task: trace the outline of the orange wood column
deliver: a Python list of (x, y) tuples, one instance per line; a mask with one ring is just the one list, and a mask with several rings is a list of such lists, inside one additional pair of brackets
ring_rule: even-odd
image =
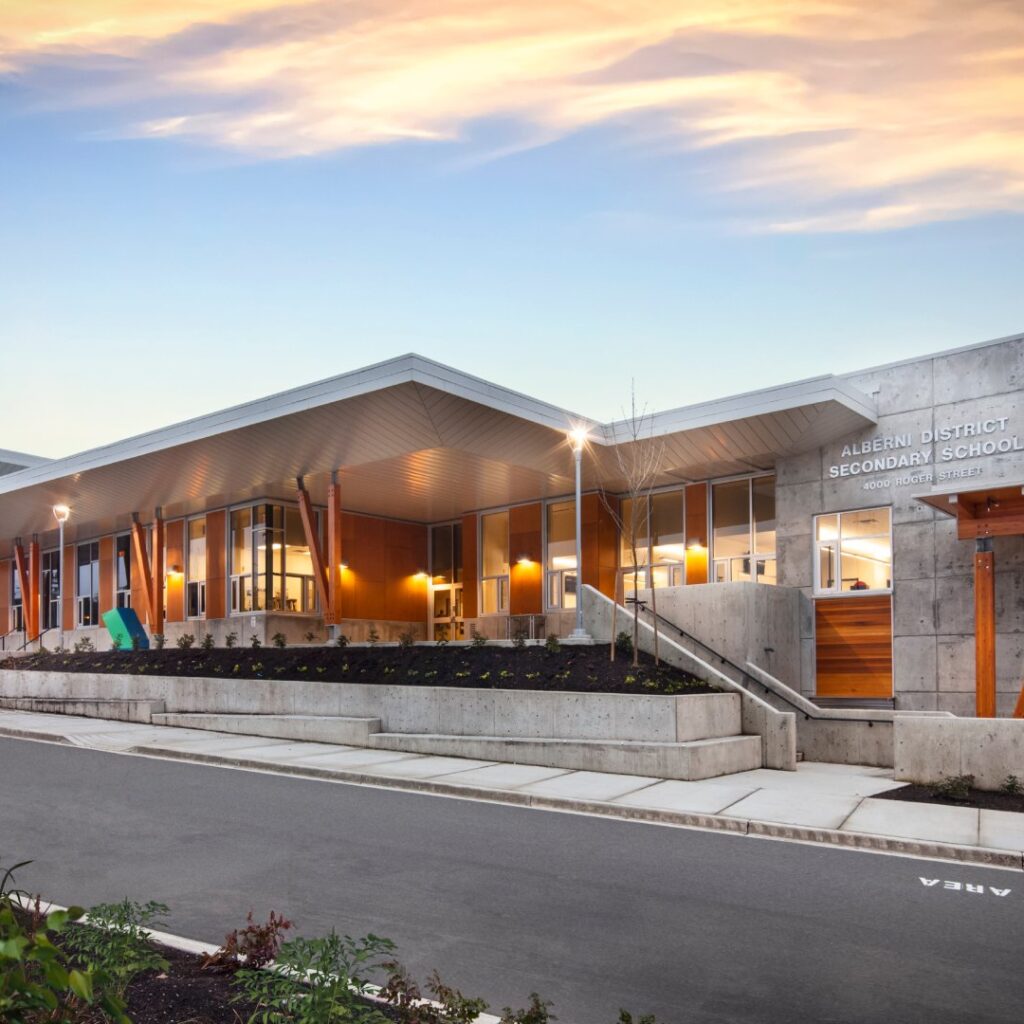
[(685, 492), (685, 538), (687, 547), (685, 566), (686, 584), (702, 584), (708, 582), (708, 530), (707, 483), (687, 485)]
[(104, 537), (99, 540), (99, 573), (100, 577), (99, 584), (100, 616), (114, 607), (114, 588), (115, 550), (113, 537)]
[(324, 613), (325, 623), (332, 623), (336, 621), (331, 614), (332, 607), (328, 573), (323, 559), (322, 548), (316, 528), (316, 519), (308, 493), (304, 488), (300, 477), (298, 484), (298, 504), (306, 542), (310, 551), (312, 566), (322, 609)]
[(510, 589), (509, 610), (511, 615), (540, 615), (543, 611), (542, 504), (537, 503), (512, 508), (509, 513)]
[(166, 546), (166, 558), (165, 619), (169, 622), (180, 622), (185, 620), (184, 574), (185, 564), (185, 520), (176, 520), (166, 524), (165, 530)]
[(207, 585), (206, 620), (212, 620), (226, 617), (227, 589), (227, 513), (223, 511), (209, 512), (206, 518), (206, 561)]
[(479, 578), (478, 569), (477, 514), (471, 513), (462, 516), (462, 553), (463, 575), (463, 618), (474, 619), (478, 616), (478, 598)]
[(164, 600), (165, 552), (165, 524), (159, 513), (154, 519), (152, 534), (152, 596), (151, 606), (153, 610), (152, 623), (154, 634), (163, 634), (165, 617)]
[(63, 606), (61, 613), (64, 632), (74, 631), (77, 625), (76, 602), (77, 588), (77, 544), (66, 544), (62, 558), (61, 577), (63, 581)]
[(325, 611), (325, 624), (339, 624), (342, 620), (342, 523), (340, 489), (334, 476), (327, 491), (327, 604)]
[(28, 557), (28, 587), (23, 592), (23, 601), (27, 599), (27, 605), (31, 619), (26, 621), (26, 638), (36, 639), (41, 633), (41, 566), (40, 547), (37, 540), (34, 536), (29, 546)]
[(975, 629), (976, 651), (976, 716), (981, 717), (996, 717), (996, 633), (994, 552), (990, 550), (978, 550), (975, 554)]

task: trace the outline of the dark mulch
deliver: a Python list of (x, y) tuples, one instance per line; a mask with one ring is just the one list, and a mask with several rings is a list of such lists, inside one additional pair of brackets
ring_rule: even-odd
[(969, 789), (967, 799), (959, 800), (936, 794), (932, 787), (921, 785), (909, 785), (878, 794), (875, 798), (935, 804), (1024, 813), (1024, 795), (1018, 795), (974, 789)]
[(34, 670), (205, 677), (442, 686), (582, 692), (657, 693), (709, 692), (707, 685), (687, 673), (665, 665), (656, 666), (649, 655), (641, 655), (639, 668), (632, 668), (630, 655), (619, 654), (610, 662), (608, 646), (566, 646), (553, 653), (538, 645), (519, 649), (489, 645), (481, 648), (444, 646), (384, 647), (329, 647), (181, 649), (87, 653), (47, 653), (9, 660), (3, 667)]

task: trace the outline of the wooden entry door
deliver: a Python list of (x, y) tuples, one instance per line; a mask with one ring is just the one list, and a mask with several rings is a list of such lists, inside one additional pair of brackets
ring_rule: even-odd
[(892, 595), (818, 599), (815, 604), (816, 672), (816, 692), (818, 697), (891, 698), (893, 693), (892, 637)]

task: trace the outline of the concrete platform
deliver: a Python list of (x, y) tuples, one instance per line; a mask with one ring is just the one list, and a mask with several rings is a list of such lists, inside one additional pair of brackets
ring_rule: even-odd
[(154, 724), (177, 727), (302, 741), (367, 746), (371, 735), (381, 730), (381, 720), (375, 717), (311, 715), (279, 715), (180, 712), (154, 714), (153, 719)]
[(485, 761), (682, 780), (700, 780), (759, 768), (761, 764), (761, 740), (759, 736), (729, 736), (678, 743), (556, 739), (542, 739), (525, 737), (463, 736), (430, 734), (378, 733), (369, 739), (372, 748), (398, 750), (428, 755), (469, 758)]

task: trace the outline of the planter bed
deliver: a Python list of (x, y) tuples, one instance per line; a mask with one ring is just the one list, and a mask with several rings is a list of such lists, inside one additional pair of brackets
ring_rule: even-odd
[(981, 809), (1024, 813), (1024, 794), (1014, 794), (970, 788), (965, 799), (957, 799), (939, 794), (932, 786), (912, 784), (896, 789), (877, 794), (875, 798)]
[(428, 645), (408, 647), (332, 647), (179, 649), (68, 653), (46, 652), (1, 663), (0, 667), (17, 670), (99, 674), (282, 680), (348, 683), (607, 693), (640, 693), (667, 694), (713, 692), (711, 687), (685, 671), (663, 664), (657, 667), (650, 656), (641, 654), (639, 668), (633, 668), (629, 654), (617, 653), (615, 662), (609, 660), (608, 646), (566, 646), (552, 652), (543, 647), (438, 647)]

